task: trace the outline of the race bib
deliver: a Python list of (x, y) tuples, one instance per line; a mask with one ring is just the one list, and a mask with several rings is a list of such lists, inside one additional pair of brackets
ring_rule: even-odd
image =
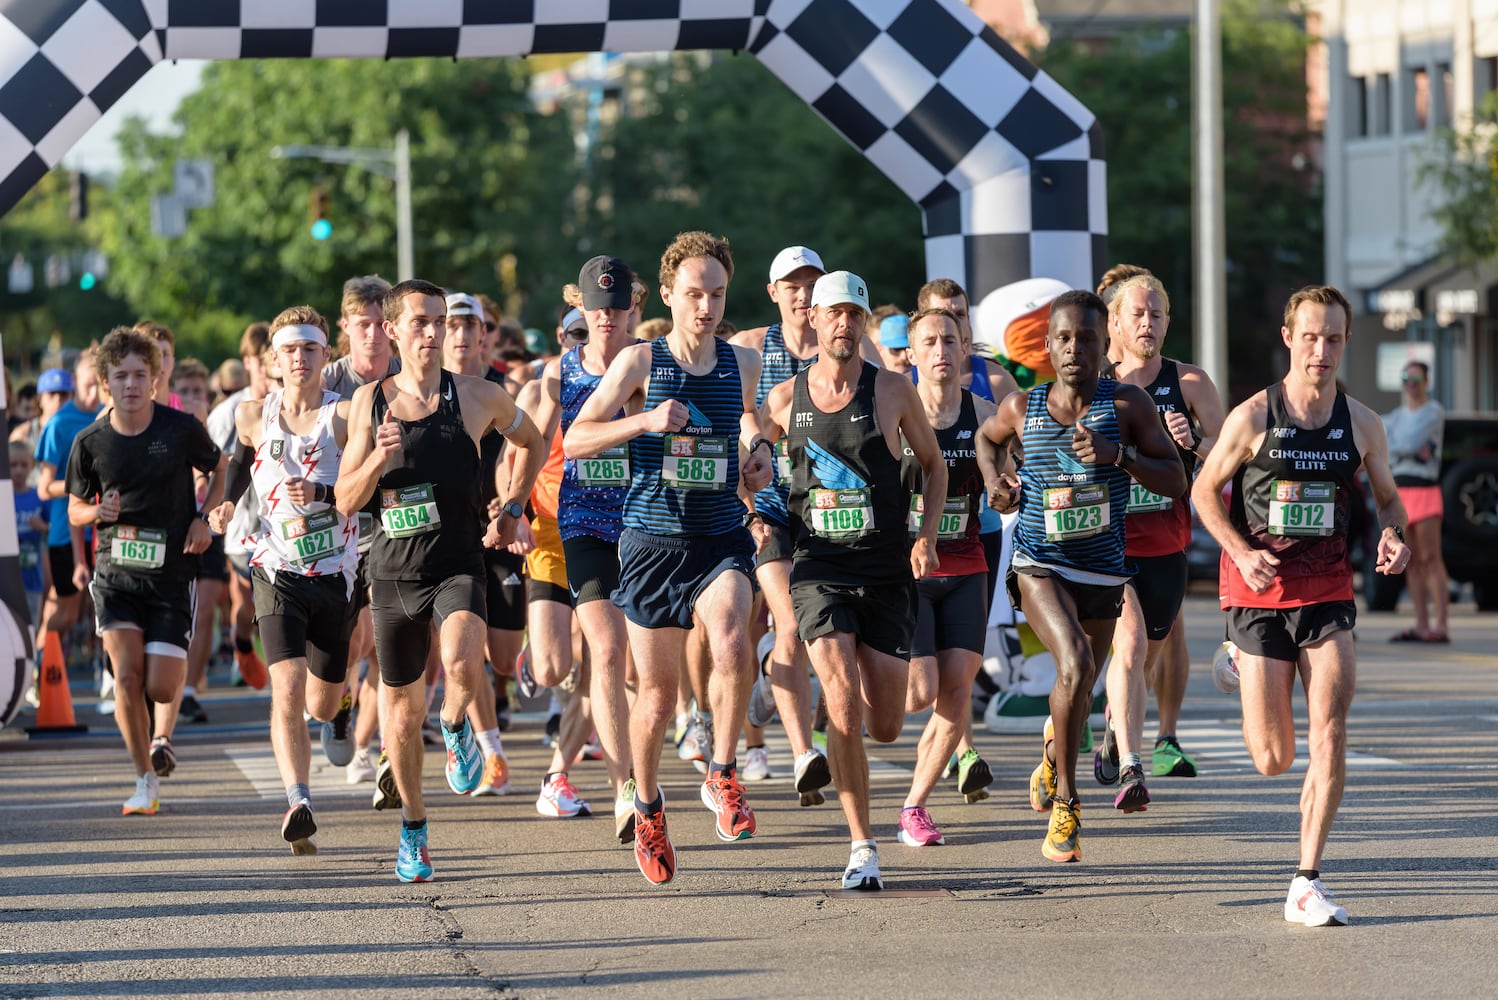
[(1059, 542), (1096, 536), (1108, 529), (1110, 522), (1109, 490), (1106, 484), (1090, 484), (1080, 486), (1051, 488), (1043, 491), (1045, 534), (1046, 541)]
[(629, 485), (630, 475), (630, 466), (627, 443), (604, 451), (594, 458), (576, 460), (577, 481), (580, 485), (592, 487), (623, 487)]
[(19, 550), (20, 565), (23, 570), (32, 570), (40, 567), (40, 549), (34, 544), (23, 544)]
[(1286, 536), (1327, 536), (1333, 534), (1336, 487), (1333, 482), (1306, 482), (1275, 480), (1271, 487), (1267, 528), (1270, 534)]
[(776, 474), (779, 480), (788, 486), (791, 480), (792, 472), (791, 463), (788, 448), (788, 438), (782, 436), (775, 444), (774, 453)]
[(159, 569), (164, 565), (166, 538), (166, 530), (141, 528), (119, 524), (115, 529), (111, 542), (110, 554), (111, 560), (116, 566), (143, 569)]
[(737, 457), (733, 439), (721, 437), (667, 434), (664, 443), (661, 479), (676, 489), (689, 490), (722, 491), (728, 488), (728, 464), (731, 456)]
[(322, 559), (336, 557), (345, 549), (341, 542), (341, 532), (338, 528), (338, 516), (336, 510), (327, 510), (306, 516), (294, 518), (280, 523), (281, 535), (295, 551), (295, 556), (289, 561), (295, 565), (308, 565)]
[(870, 488), (840, 490), (820, 488), (810, 490), (811, 512), (811, 526), (814, 533), (825, 538), (854, 538), (865, 534), (873, 530), (874, 522)]
[(395, 490), (381, 489), (381, 524), (386, 535), (393, 538), (411, 537), (435, 530), (440, 526), (441, 520), (434, 497), (434, 487), (430, 484), (420, 484)]
[[(937, 532), (938, 541), (959, 540), (966, 537), (970, 513), (970, 505), (966, 496), (946, 497)], [(907, 519), (908, 534), (912, 537), (917, 536), (923, 524), (924, 506), (924, 498), (922, 494), (911, 494), (911, 505)]]
[(1136, 482), (1131, 482), (1128, 504), (1126, 510), (1130, 514), (1170, 510), (1173, 506), (1172, 498), (1162, 496), (1154, 493)]

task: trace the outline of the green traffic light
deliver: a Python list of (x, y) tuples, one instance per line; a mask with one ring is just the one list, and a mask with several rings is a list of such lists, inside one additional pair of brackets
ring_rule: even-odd
[(96, 276), (90, 271), (86, 271), (80, 276), (79, 283), (80, 289), (86, 291), (93, 289), (97, 283)]
[(332, 228), (331, 223), (326, 219), (318, 219), (311, 225), (311, 235), (313, 239), (321, 241), (326, 240), (331, 236)]

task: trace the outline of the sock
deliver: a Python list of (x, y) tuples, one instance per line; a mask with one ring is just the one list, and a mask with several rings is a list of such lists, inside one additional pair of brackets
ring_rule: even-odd
[(499, 730), (495, 728), (476, 733), (476, 738), (485, 756), (497, 756), (503, 753)]
[(289, 786), (286, 791), (286, 795), (289, 807), (295, 807), (298, 803), (306, 801), (310, 806), (310, 792), (307, 784), (301, 783), (296, 783)]
[(1312, 881), (1319, 879), (1319, 869), (1298, 869), (1295, 874), (1297, 878), (1302, 877)]
[(254, 650), (253, 642), (248, 639), (235, 636), (234, 643), (236, 650), (240, 653), (252, 653)]
[(402, 819), (403, 830), (421, 830), (426, 824), (426, 819), (416, 820)]
[(1135, 752), (1121, 754), (1119, 765), (1121, 771), (1130, 767), (1135, 767), (1142, 766), (1141, 761), (1141, 755)]
[(543, 781), (543, 785), (549, 784), (553, 778), (559, 775), (565, 776), (567, 772), (564, 770), (560, 771), (555, 771), (547, 772)]
[(441, 720), (441, 726), (444, 731), (455, 734), (462, 732), (463, 728), (467, 721), (465, 717), (460, 719), (457, 723), (450, 723), (445, 720)]
[(510, 707), (510, 702), (507, 693), (500, 693), (496, 699), (496, 708), (498, 712)]
[(663, 797), (659, 792), (656, 798), (650, 802), (642, 802), (637, 792), (634, 802), (635, 808), (638, 813), (649, 816), (659, 815), (663, 810)]
[(712, 716), (711, 712), (706, 712), (700, 711), (696, 713), (697, 719), (701, 721), (704, 725), (711, 727), (712, 723)]
[(1169, 734), (1161, 734), (1154, 743), (1156, 747), (1160, 746), (1165, 743), (1166, 740), (1170, 739), (1174, 739), (1175, 735), (1173, 732)]
[(720, 775), (725, 775), (731, 777), (734, 773), (736, 765), (736, 758), (727, 763), (721, 764), (715, 761), (710, 764), (709, 773), (709, 778), (714, 778)]
[(765, 745), (762, 740), (759, 744), (755, 744), (747, 747), (748, 750), (757, 749), (764, 749)]
[(184, 685), (182, 693), (183, 697), (196, 697), (196, 689), (191, 685)]
[(877, 852), (877, 844), (875, 840), (871, 839), (859, 840), (852, 841), (851, 850), (855, 852), (862, 848), (868, 848)]
[(902, 813), (916, 809), (921, 807), (918, 805), (908, 805), (902, 807)]

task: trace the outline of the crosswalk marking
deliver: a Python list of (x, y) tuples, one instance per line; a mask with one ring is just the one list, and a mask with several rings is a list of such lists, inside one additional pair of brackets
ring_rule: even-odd
[[(1234, 725), (1212, 724), (1184, 724), (1178, 727), (1177, 735), (1184, 749), (1201, 764), (1203, 760), (1218, 762), (1247, 770), (1254, 770), (1253, 761), (1244, 745), (1241, 727)], [(1395, 759), (1357, 752), (1349, 749), (1346, 754), (1346, 764), (1349, 769), (1375, 769), (1402, 768), (1410, 766)], [(1305, 737), (1297, 736), (1295, 760), (1289, 771), (1305, 771), (1310, 755)]]

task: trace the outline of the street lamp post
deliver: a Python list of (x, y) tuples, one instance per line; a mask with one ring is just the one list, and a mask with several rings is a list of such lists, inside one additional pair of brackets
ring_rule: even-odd
[(1193, 118), (1194, 162), (1194, 231), (1195, 257), (1194, 280), (1195, 325), (1194, 336), (1196, 361), (1216, 385), (1225, 401), (1228, 397), (1224, 192), (1220, 22), (1215, 0), (1196, 0), (1195, 36), (1193, 40), (1194, 68)]
[(272, 147), (270, 154), (273, 158), (308, 158), (360, 167), (394, 181), (396, 186), (397, 266), (398, 281), (414, 277), (414, 259), (409, 132), (403, 128), (396, 134), (394, 149), (348, 147), (298, 144)]

